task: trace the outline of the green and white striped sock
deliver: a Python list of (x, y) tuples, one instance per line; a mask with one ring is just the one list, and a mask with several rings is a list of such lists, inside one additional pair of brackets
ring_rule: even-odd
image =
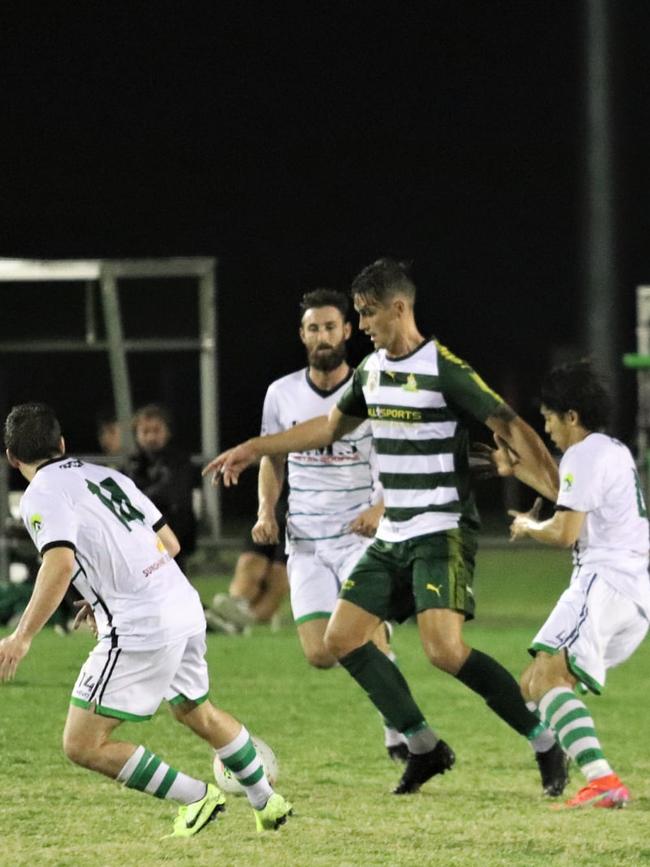
[(570, 690), (564, 687), (557, 687), (548, 691), (539, 701), (539, 710), (542, 720), (549, 725), (565, 752), (572, 758), (589, 781), (612, 773), (612, 769), (606, 760), (596, 733), (592, 718), (585, 704)]
[(244, 788), (249, 801), (255, 809), (263, 809), (269, 798), (273, 794), (273, 790), (266, 777), (262, 763), (246, 728), (242, 726), (240, 732), (234, 740), (216, 751), (223, 764), (237, 779)]
[(127, 787), (141, 791), (162, 799), (168, 799), (177, 801), (183, 804), (193, 803), (205, 797), (207, 789), (206, 784), (172, 768), (159, 757), (140, 744), (117, 775), (117, 780), (121, 782)]

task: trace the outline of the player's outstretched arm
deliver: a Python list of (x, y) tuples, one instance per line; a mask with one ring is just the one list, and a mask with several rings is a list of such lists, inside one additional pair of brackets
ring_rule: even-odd
[(42, 564), (39, 570), (31, 598), (13, 633), (0, 641), (0, 682), (12, 680), (19, 664), (29, 650), (33, 639), (47, 622), (62, 601), (74, 571), (75, 563), (73, 550), (67, 547), (54, 547), (45, 552)]
[(506, 404), (500, 404), (496, 411), (486, 419), (485, 424), (494, 432), (502, 465), (499, 469), (500, 474), (505, 475), (504, 468), (509, 464), (512, 475), (555, 503), (559, 489), (559, 475), (556, 463), (535, 431)]
[(356, 428), (363, 420), (344, 415), (334, 406), (328, 416), (320, 416), (276, 434), (252, 438), (241, 444), (220, 454), (204, 467), (202, 475), (212, 474), (212, 484), (218, 484), (220, 477), (226, 487), (237, 484), (239, 476), (247, 467), (256, 462), (264, 455), (282, 455), (297, 451), (306, 451), (327, 446), (344, 434)]

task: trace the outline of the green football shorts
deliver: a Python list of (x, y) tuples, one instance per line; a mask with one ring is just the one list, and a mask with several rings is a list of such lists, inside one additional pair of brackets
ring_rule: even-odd
[(402, 622), (414, 614), (433, 608), (457, 610), (464, 613), (466, 619), (473, 619), (475, 606), (472, 586), (478, 535), (475, 531), (459, 528), (449, 530), (414, 538), (401, 542), (386, 542), (378, 539), (366, 550), (341, 589), (340, 598), (355, 604), (383, 620)]

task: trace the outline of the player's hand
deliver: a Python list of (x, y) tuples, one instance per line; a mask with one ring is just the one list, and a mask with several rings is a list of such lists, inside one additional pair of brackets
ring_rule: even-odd
[(23, 637), (15, 632), (0, 641), (0, 682), (13, 681), (18, 665), (30, 649), (31, 644), (31, 640)]
[(261, 516), (251, 530), (252, 540), (258, 544), (265, 545), (278, 544), (279, 540), (279, 527), (275, 518), (263, 518)]
[(379, 523), (383, 514), (384, 508), (383, 501), (363, 511), (350, 523), (349, 528), (350, 531), (359, 535), (370, 538), (375, 536)]
[(92, 606), (85, 600), (76, 600), (73, 604), (78, 610), (73, 623), (73, 629), (76, 630), (85, 623), (95, 638), (98, 638), (98, 629)]
[(543, 502), (542, 497), (536, 498), (532, 507), (528, 512), (519, 512), (515, 510), (509, 510), (508, 515), (514, 518), (510, 528), (510, 538), (512, 542), (526, 537), (531, 524), (538, 522)]
[(506, 477), (515, 475), (515, 467), (520, 461), (520, 457), (504, 439), (495, 433), (494, 438), (497, 448), (493, 450), (491, 459), (495, 465), (499, 476)]
[(202, 477), (212, 473), (212, 484), (216, 486), (221, 479), (225, 487), (238, 484), (239, 475), (249, 466), (258, 460), (259, 456), (251, 441), (249, 440), (220, 454), (205, 466), (202, 471)]

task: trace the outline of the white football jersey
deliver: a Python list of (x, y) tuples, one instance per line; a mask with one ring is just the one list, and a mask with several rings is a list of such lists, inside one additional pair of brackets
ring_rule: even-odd
[(113, 646), (129, 648), (155, 648), (199, 632), (206, 627), (203, 610), (197, 593), (157, 538), (156, 531), (166, 523), (160, 512), (129, 478), (115, 470), (63, 455), (40, 466), (21, 500), (21, 518), (41, 555), (53, 547), (67, 546), (75, 552), (76, 568), (72, 581), (76, 589), (93, 607), (100, 639), (110, 641)]
[[(325, 539), (338, 539), (348, 535), (350, 522), (361, 512), (381, 498), (381, 490), (369, 422), (363, 422), (358, 428), (326, 448), (304, 452), (292, 452), (287, 455), (287, 473), (289, 489), (287, 521), (287, 540), (292, 543)], [(348, 386), (352, 373), (334, 390), (325, 392), (315, 387), (307, 375), (309, 369), (305, 368), (278, 379), (269, 386), (264, 403), (261, 435), (274, 434), (288, 429), (297, 424), (322, 415), (327, 415)]]
[(628, 448), (617, 440), (600, 433), (591, 433), (584, 440), (566, 449), (560, 464), (560, 489), (557, 505), (587, 514), (580, 535), (574, 549), (574, 562), (577, 567), (596, 567), (606, 564), (616, 575), (616, 589), (636, 602), (650, 615), (650, 580), (648, 572), (649, 530), (646, 508), (634, 460)]

